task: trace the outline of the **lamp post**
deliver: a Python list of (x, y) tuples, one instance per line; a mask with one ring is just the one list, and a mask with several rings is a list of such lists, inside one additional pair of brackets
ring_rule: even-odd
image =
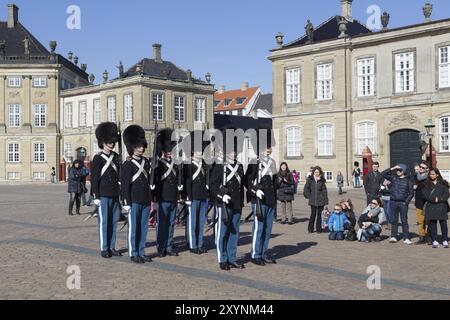
[(429, 159), (430, 164), (430, 168), (434, 167), (433, 166), (433, 152), (432, 139), (434, 135), (434, 128), (436, 127), (434, 123), (432, 118), (431, 118), (429, 119), (428, 119), (427, 123), (425, 126), (427, 134), (427, 136), (429, 139), (429, 143), (430, 161)]

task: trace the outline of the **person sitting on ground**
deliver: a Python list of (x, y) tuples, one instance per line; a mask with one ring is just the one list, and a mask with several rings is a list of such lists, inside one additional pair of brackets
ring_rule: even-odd
[(363, 212), (358, 221), (358, 224), (360, 228), (359, 237), (358, 237), (360, 242), (371, 242), (372, 240), (379, 241), (382, 230), (381, 224), (379, 223), (386, 219), (382, 217), (386, 216), (382, 207), (382, 203), (380, 198), (374, 198), (371, 202), (367, 208)]
[(347, 231), (345, 235), (345, 239), (348, 241), (356, 241), (356, 233), (355, 229), (357, 221), (356, 220), (356, 216), (354, 212), (353, 205), (351, 199), (347, 199), (349, 200), (342, 200), (340, 203), (341, 207), (347, 218), (350, 222), (350, 225), (347, 225), (346, 228)]
[(336, 204), (333, 212), (330, 216), (328, 222), (328, 227), (330, 232), (329, 239), (329, 240), (333, 241), (338, 240), (338, 241), (342, 241), (344, 240), (344, 236), (345, 226), (351, 224), (342, 210), (342, 208), (340, 204)]

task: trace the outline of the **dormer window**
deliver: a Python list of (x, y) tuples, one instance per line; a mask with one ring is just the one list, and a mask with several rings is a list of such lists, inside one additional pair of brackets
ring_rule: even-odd
[(225, 99), (224, 104), (226, 105), (224, 106), (228, 106), (232, 103), (232, 99)]
[(242, 105), (246, 99), (245, 97), (238, 97), (236, 100), (237, 105)]

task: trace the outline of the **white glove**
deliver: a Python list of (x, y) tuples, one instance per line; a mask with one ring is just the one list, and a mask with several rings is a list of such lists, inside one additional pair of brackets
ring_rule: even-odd
[(209, 186), (207, 185), (206, 184), (206, 189), (209, 190)]
[(182, 186), (178, 186), (178, 191), (183, 191), (184, 187), (185, 186), (180, 185)]
[(185, 201), (185, 205), (190, 206), (192, 205), (192, 202), (190, 201)]
[(379, 189), (384, 190), (387, 188), (385, 186), (380, 186), (382, 187)]
[(94, 203), (97, 207), (100, 207), (101, 203), (101, 200), (97, 199), (96, 200), (95, 198)]
[(155, 185), (151, 185), (150, 188), (153, 192), (154, 191), (156, 187)]
[(261, 200), (263, 199), (265, 194), (264, 193), (262, 190), (258, 190), (256, 194), (259, 199)]
[(123, 210), (127, 212), (125, 213), (129, 213), (131, 211), (131, 207), (129, 206), (125, 206), (124, 205)]
[(229, 203), (231, 199), (232, 198), (228, 195), (224, 195), (222, 199), (222, 200), (225, 204), (229, 204)]

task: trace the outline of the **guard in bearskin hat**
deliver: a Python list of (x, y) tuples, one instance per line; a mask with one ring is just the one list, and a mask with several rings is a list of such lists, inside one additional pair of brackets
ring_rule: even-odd
[(149, 186), (153, 189), (155, 189), (156, 201), (158, 203), (157, 218), (157, 248), (159, 257), (172, 256), (179, 256), (173, 249), (173, 238), (176, 219), (177, 208), (177, 204), (180, 194), (184, 190), (183, 183), (183, 177), (179, 165), (175, 164), (172, 155), (173, 150), (177, 144), (172, 138), (173, 130), (169, 128), (159, 131), (157, 138), (157, 153), (160, 158), (155, 173), (155, 186)]
[(272, 135), (272, 130), (263, 128), (259, 131), (256, 139), (251, 139), (251, 143), (255, 149), (257, 155), (257, 159), (252, 161), (248, 167), (245, 180), (246, 184), (248, 201), (252, 203), (252, 207), (254, 215), (254, 224), (252, 232), (252, 247), (251, 258), (253, 263), (257, 265), (263, 266), (268, 263), (276, 263), (276, 261), (267, 257), (266, 255), (269, 245), (273, 222), (276, 216), (276, 208), (277, 204), (276, 193), (276, 181), (277, 169), (275, 160), (271, 157), (272, 151), (272, 146), (274, 146), (274, 139)]
[(123, 164), (121, 172), (121, 186), (124, 209), (128, 214), (128, 251), (131, 261), (135, 263), (140, 263), (151, 262), (151, 258), (145, 255), (145, 249), (148, 230), (148, 223), (150, 215), (151, 196), (150, 183), (150, 172), (151, 168), (150, 161), (144, 155), (148, 146), (144, 129), (137, 125), (131, 125), (124, 131), (123, 136), (124, 142), (129, 156)]
[(113, 151), (116, 144), (120, 139), (117, 126), (115, 123), (108, 122), (100, 124), (97, 128), (95, 132), (99, 148), (103, 150), (94, 157), (92, 165), (91, 182), (94, 202), (98, 209), (98, 220), (99, 236), (101, 252), (102, 257), (107, 258), (114, 256), (121, 256), (121, 254), (115, 250), (117, 224), (120, 218), (120, 204), (119, 200), (120, 192), (120, 168), (121, 164), (117, 153)]
[(237, 263), (237, 250), (239, 235), (240, 222), (244, 205), (244, 169), (242, 164), (237, 161), (237, 156), (242, 150), (242, 144), (244, 139), (238, 139), (235, 135), (235, 128), (229, 128), (223, 131), (223, 143), (215, 143), (215, 148), (222, 149), (223, 159), (218, 158), (211, 171), (210, 186), (214, 201), (216, 216), (215, 232), (216, 238), (216, 245), (220, 270), (230, 270), (230, 268), (243, 269), (245, 265)]

